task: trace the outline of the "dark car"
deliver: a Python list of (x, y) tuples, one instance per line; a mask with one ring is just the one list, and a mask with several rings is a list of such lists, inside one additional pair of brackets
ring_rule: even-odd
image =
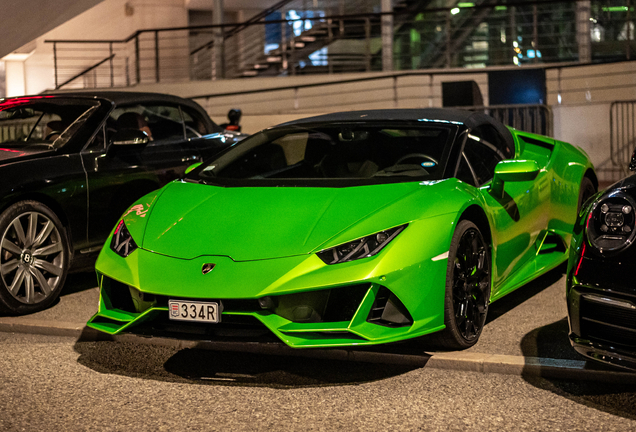
[[(600, 192), (588, 201), (579, 214), (572, 242), (567, 275), (567, 292), (568, 314), (570, 329), (569, 338), (574, 349), (582, 355), (595, 360), (636, 371), (636, 286), (635, 280), (636, 248), (633, 244), (636, 236), (636, 175), (632, 175)], [(632, 156), (631, 170), (636, 171), (636, 157)]]
[(214, 155), (240, 139), (244, 135), (224, 131), (214, 123), (200, 106), (192, 101), (162, 94), (123, 92), (101, 92), (97, 93), (71, 93), (0, 99), (0, 312), (15, 314), (35, 312), (49, 306), (59, 295), (69, 270), (91, 267), (111, 228), (129, 205), (140, 197), (182, 175), (188, 166)]

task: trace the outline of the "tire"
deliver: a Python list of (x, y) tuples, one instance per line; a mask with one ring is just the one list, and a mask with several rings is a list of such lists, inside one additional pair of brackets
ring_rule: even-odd
[(7, 208), (0, 216), (0, 311), (15, 315), (37, 312), (48, 307), (58, 298), (64, 284), (69, 267), (70, 251), (66, 231), (56, 214), (46, 206), (36, 201), (20, 201)]
[(587, 199), (596, 194), (597, 190), (593, 183), (589, 177), (583, 177), (580, 188), (578, 203), (577, 210), (578, 215), (582, 209), (583, 204), (587, 201)]
[(452, 238), (449, 252), (445, 292), (444, 319), (445, 329), (439, 333), (436, 341), (442, 348), (454, 350), (469, 348), (477, 342), (484, 326), (490, 301), (491, 285), (491, 268), (490, 249), (477, 226), (469, 220), (461, 220), (458, 224)]

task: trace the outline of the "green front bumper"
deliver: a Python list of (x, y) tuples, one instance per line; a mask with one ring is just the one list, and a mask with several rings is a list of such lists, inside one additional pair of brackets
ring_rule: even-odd
[[(336, 289), (346, 290), (350, 287), (364, 287), (350, 317), (346, 320), (327, 322), (298, 322), (287, 318), (274, 311), (257, 307), (234, 309), (228, 306), (222, 312), (221, 321), (228, 320), (232, 315), (252, 316), (290, 347), (329, 347), (380, 344), (416, 337), (443, 329), (443, 299), (447, 260), (408, 261), (404, 259), (397, 261), (378, 257), (332, 266), (325, 265), (315, 254), (266, 260), (236, 262), (227, 257), (217, 256), (204, 256), (189, 260), (169, 257), (138, 248), (126, 259), (118, 256), (108, 248), (104, 248), (96, 265), (100, 287), (100, 300), (98, 313), (90, 319), (87, 326), (106, 333), (136, 332), (139, 325), (168, 317), (167, 299), (200, 300), (257, 304), (258, 299), (268, 296), (276, 298), (304, 298), (304, 295)], [(393, 294), (406, 309), (411, 320), (408, 324), (377, 323), (370, 320), (379, 292)], [(128, 294), (127, 307), (120, 307), (121, 299), (114, 299), (110, 285), (118, 285), (118, 297)], [(215, 263), (214, 270), (207, 274), (201, 273), (202, 266), (207, 263)], [(202, 322), (200, 326), (215, 326)]]

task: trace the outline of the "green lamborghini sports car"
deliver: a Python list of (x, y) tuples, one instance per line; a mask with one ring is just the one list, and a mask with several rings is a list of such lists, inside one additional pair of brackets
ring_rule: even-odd
[(363, 111), (332, 114), (289, 122), (255, 134), (210, 160), (192, 167), (185, 176), (142, 198), (126, 211), (112, 232), (96, 263), (100, 292), (99, 309), (87, 326), (112, 334), (123, 332), (202, 340), (271, 340), (274, 335), (291, 347), (328, 347), (381, 344), (437, 333), (430, 337), (448, 348), (461, 349), (475, 344), (483, 328), (490, 303), (567, 260), (572, 228), (582, 200), (595, 192), (598, 183), (589, 159), (580, 149), (559, 140), (510, 129), (485, 114), (445, 109)]

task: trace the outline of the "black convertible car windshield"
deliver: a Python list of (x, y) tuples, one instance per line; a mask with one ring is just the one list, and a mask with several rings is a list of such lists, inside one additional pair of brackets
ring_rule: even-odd
[(56, 100), (43, 97), (40, 102), (35, 103), (31, 100), (21, 101), (25, 103), (10, 101), (0, 107), (0, 147), (21, 150), (55, 148), (63, 147), (88, 118), (98, 107), (99, 103), (93, 100), (75, 101)]
[(283, 126), (262, 131), (250, 137), (213, 160), (208, 161), (188, 175), (187, 179), (222, 185), (267, 186), (297, 184), (328, 185), (335, 182), (346, 185), (372, 184), (442, 179), (451, 144), (458, 126), (425, 122), (417, 123), (394, 122), (352, 123), (338, 123)]

